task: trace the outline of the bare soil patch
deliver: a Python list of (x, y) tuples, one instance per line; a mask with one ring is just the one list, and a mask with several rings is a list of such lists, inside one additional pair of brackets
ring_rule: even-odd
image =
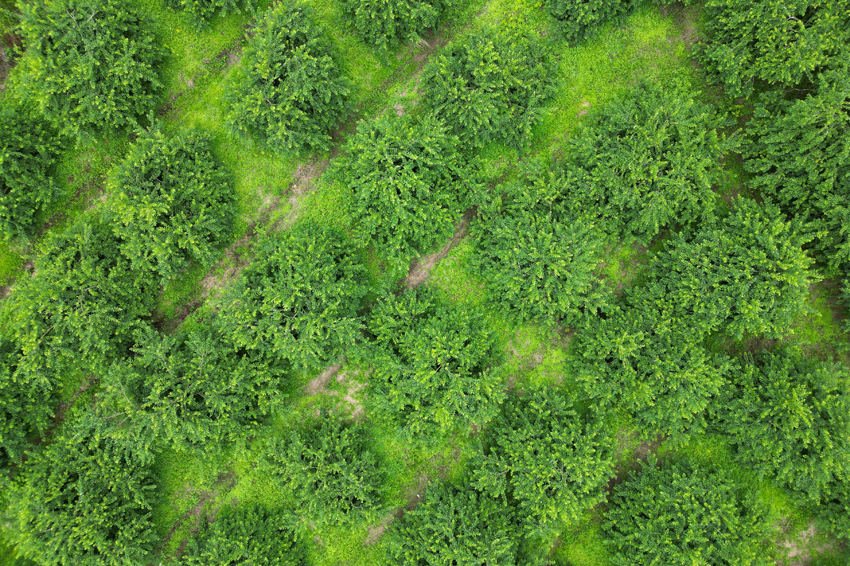
[(407, 276), (399, 283), (403, 288), (408, 289), (415, 288), (427, 280), (437, 263), (446, 257), (467, 235), (470, 223), (477, 213), (477, 209), (473, 208), (465, 212), (462, 218), (456, 226), (454, 235), (443, 247), (440, 251), (426, 255), (414, 262)]

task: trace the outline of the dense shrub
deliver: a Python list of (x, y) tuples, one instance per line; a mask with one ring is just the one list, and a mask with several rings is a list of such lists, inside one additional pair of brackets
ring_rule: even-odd
[(244, 64), (236, 69), (232, 86), (227, 92), (228, 120), (238, 132), (255, 137), (274, 151), (299, 151), (303, 149), (328, 149), (331, 142), (330, 130), (337, 126), (345, 111), (349, 92), (348, 81), (341, 75), (330, 43), (325, 37), (322, 29), (313, 23), (310, 8), (300, 4), (281, 3), (269, 11), (255, 29), (243, 55)]
[(457, 138), (447, 134), (444, 124), (429, 116), (416, 121), (407, 116), (402, 117), (390, 116), (359, 124), (357, 133), (345, 147), (346, 157), (338, 160), (334, 175), (349, 187), (353, 195), (352, 214), (359, 234), (376, 245), (395, 272), (406, 273), (411, 259), (449, 238), (468, 203), (470, 194), (477, 186), (474, 172), (457, 149)]
[(35, 227), (35, 215), (46, 208), (55, 198), (58, 189), (49, 173), (58, 156), (62, 143), (55, 128), (44, 119), (23, 108), (4, 103), (0, 109), (0, 236), (11, 237), (21, 234), (29, 235)]
[(746, 199), (738, 199), (736, 207), (726, 218), (705, 226), (691, 238), (677, 234), (656, 257), (650, 268), (650, 277), (661, 284), (668, 303), (676, 305), (680, 317), (697, 318), (712, 328), (720, 328), (740, 341), (745, 334), (778, 338), (786, 334), (793, 320), (807, 309), (810, 278), (807, 270), (812, 263), (801, 248), (807, 239), (798, 233), (798, 225), (781, 220), (775, 207), (764, 207)]
[(172, 336), (162, 335), (150, 328), (137, 332), (133, 357), (115, 364), (107, 371), (104, 384), (111, 412), (120, 416), (119, 425), (125, 425), (120, 431), (132, 439), (134, 445), (145, 454), (150, 454), (157, 444), (164, 443), (178, 449), (195, 449), (210, 452), (215, 443), (232, 442), (247, 437), (270, 413), (281, 399), (282, 371), (256, 354), (237, 351), (215, 330), (201, 326)]
[(649, 464), (614, 488), (602, 528), (613, 555), (612, 564), (619, 566), (634, 566), (654, 564), (711, 564), (721, 566), (767, 566), (772, 563), (769, 554), (760, 545), (765, 535), (765, 516), (752, 494), (719, 471), (685, 462), (666, 462), (660, 466), (650, 459)]
[(199, 533), (189, 539), (185, 552), (177, 564), (181, 566), (260, 566), (306, 566), (306, 551), (290, 525), (291, 519), (285, 514), (279, 511), (273, 511), (259, 505), (249, 505), (223, 511), (213, 522), (203, 521)]
[(778, 0), (710, 0), (706, 5), (706, 33), (710, 41), (700, 47), (697, 56), (710, 79), (723, 85), (730, 97), (747, 96), (752, 93), (756, 82), (760, 81), (773, 85), (788, 87), (813, 79), (817, 71), (832, 63), (832, 59), (844, 56), (839, 54), (840, 49), (850, 40), (850, 11), (845, 3), (828, 0), (797, 0), (790, 2)]
[(518, 538), (512, 535), (521, 528), (512, 508), (501, 498), (494, 498), (468, 487), (460, 489), (438, 483), (428, 485), (422, 504), (405, 514), (403, 520), (394, 530), (389, 548), (394, 564), (401, 566), (479, 566), (483, 564), (497, 566), (514, 566), (520, 563), (519, 559)]
[(850, 79), (846, 74), (830, 73), (822, 77), (820, 90), (800, 100), (784, 100), (776, 94), (763, 95), (764, 102), (756, 106), (755, 117), (747, 123), (748, 143), (744, 147), (745, 168), (754, 175), (749, 184), (780, 204), (791, 216), (806, 222), (809, 231), (815, 235), (815, 247), (826, 254), (826, 261), (837, 269), (850, 262), (850, 246), (848, 228), (850, 224), (850, 124)]
[(408, 433), (416, 434), (434, 428), (443, 432), (475, 423), (480, 424), (491, 416), (504, 393), (498, 376), (490, 367), (495, 355), (494, 339), (480, 314), (462, 307), (445, 305), (427, 288), (420, 288), (395, 296), (388, 296), (374, 307), (368, 330), (374, 335), (376, 348), (371, 376), (374, 392), (370, 397), (380, 411), (397, 420)]
[(475, 466), (473, 477), (476, 488), (497, 497), (507, 494), (518, 502), (520, 513), (527, 530), (540, 532), (549, 529), (557, 529), (574, 522), (588, 509), (605, 500), (604, 486), (613, 472), (613, 452), (612, 439), (598, 420), (579, 416), (564, 393), (551, 389), (543, 389), (509, 400), (493, 427), (484, 457)]
[(558, 29), (570, 44), (574, 45), (583, 39), (594, 35), (598, 27), (610, 20), (622, 15), (631, 9), (632, 0), (546, 0), (547, 8), (550, 14), (557, 22)]
[(471, 147), (478, 147), (492, 140), (504, 141), (516, 147), (528, 147), (531, 130), (538, 120), (538, 110), (541, 103), (552, 91), (555, 71), (550, 55), (538, 40), (518, 35), (505, 37), (492, 32), (475, 33), (445, 49), (428, 64), (423, 79), (423, 89), (428, 105), (447, 126), (450, 131)]
[(592, 219), (578, 219), (557, 202), (557, 184), (538, 180), (534, 183), (520, 182), (505, 200), (497, 199), (494, 206), (480, 209), (481, 221), (476, 223), (477, 253), (473, 261), (492, 291), (491, 296), (493, 301), (522, 320), (532, 320), (550, 323), (574, 324), (581, 315), (595, 315), (606, 297), (597, 274), (605, 249), (605, 240)]
[(415, 40), (428, 29), (435, 27), (444, 4), (443, 0), (343, 0), (341, 8), (346, 17), (350, 19), (358, 34), (367, 42), (381, 49), (395, 48), (401, 41)]
[(270, 359), (289, 361), (296, 369), (314, 369), (340, 355), (346, 347), (356, 343), (361, 325), (357, 312), (366, 291), (366, 270), (352, 245), (341, 231), (308, 224), (300, 224), (278, 236), (270, 237), (259, 245), (254, 260), (241, 277), (224, 295), (217, 318), (221, 327), (230, 334), (235, 346), (263, 354)]
[(679, 86), (643, 82), (626, 96), (607, 106), (570, 142), (570, 156), (566, 178), (576, 211), (595, 211), (615, 229), (648, 241), (669, 225), (697, 223), (711, 215), (715, 207), (716, 197), (712, 189), (721, 171), (717, 163), (730, 144), (716, 131), (723, 122), (709, 106), (686, 97)]
[(165, 280), (172, 278), (193, 259), (208, 268), (215, 260), (215, 246), (224, 242), (231, 236), (235, 209), (235, 194), (229, 174), (212, 154), (207, 136), (196, 133), (167, 137), (157, 129), (140, 137), (117, 169), (114, 180), (116, 196), (110, 208), (115, 220), (115, 233), (121, 240), (121, 249), (135, 269), (157, 272)]
[(276, 441), (268, 454), (275, 472), (295, 495), (300, 509), (314, 519), (321, 518), (336, 522), (351, 520), (356, 513), (375, 509), (379, 503), (382, 476), (375, 455), (370, 449), (370, 440), (363, 425), (347, 423), (333, 413), (326, 413), (285, 438)]
[(138, 116), (150, 112), (156, 104), (161, 85), (155, 68), (164, 57), (165, 50), (155, 39), (148, 24), (126, 0), (57, 0), (50, 2), (22, 3), (23, 20), (22, 29), (28, 51), (39, 59), (33, 66), (33, 75), (27, 79), (46, 114), (55, 121), (73, 129), (90, 127), (112, 129), (136, 124)]
[(195, 19), (197, 27), (201, 27), (217, 13), (223, 16), (229, 13), (237, 12), (241, 11), (243, 7), (252, 11), (255, 6), (255, 0), (166, 0), (166, 5), (172, 8), (184, 10), (188, 13)]
[(128, 447), (89, 428), (71, 431), (28, 461), (17, 488), (12, 492), (9, 512), (18, 550), (24, 556), (44, 566), (122, 566), (145, 563), (157, 538), (153, 526), (151, 512), (151, 494), (155, 487), (151, 470), (144, 466), (137, 454)]
[(830, 498), (837, 483), (850, 481), (850, 373), (843, 364), (822, 362), (806, 358), (802, 352), (788, 349), (773, 353), (765, 352), (745, 363), (735, 379), (736, 386), (717, 407), (720, 426), (737, 448), (740, 460), (760, 473), (776, 477), (779, 483), (803, 494), (815, 503)]
[(30, 371), (53, 373), (66, 366), (84, 370), (102, 366), (106, 359), (122, 354), (131, 343), (133, 330), (143, 324), (140, 319), (149, 315), (155, 298), (154, 278), (149, 273), (133, 270), (128, 260), (121, 255), (119, 245), (109, 226), (97, 218), (80, 221), (53, 237), (46, 243), (44, 252), (36, 258), (33, 277), (20, 279), (10, 298), (12, 325), (24, 355), (20, 363)]

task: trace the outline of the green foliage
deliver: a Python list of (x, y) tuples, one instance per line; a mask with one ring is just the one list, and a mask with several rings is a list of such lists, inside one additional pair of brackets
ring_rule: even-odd
[(165, 51), (155, 39), (148, 23), (124, 0), (55, 0), (21, 3), (23, 19), (21, 28), (29, 54), (37, 58), (27, 83), (47, 116), (71, 129), (90, 128), (116, 129), (137, 124), (137, 116), (151, 112), (156, 105), (161, 85), (155, 68), (163, 60)]
[(165, 4), (171, 8), (184, 10), (188, 13), (195, 19), (197, 27), (201, 28), (217, 13), (223, 16), (235, 12), (239, 12), (244, 8), (253, 12), (255, 5), (255, 0), (166, 0)]
[(444, 125), (433, 117), (427, 116), (417, 121), (407, 116), (398, 117), (394, 115), (359, 124), (357, 133), (345, 146), (346, 156), (338, 160), (334, 173), (336, 178), (347, 185), (353, 194), (352, 215), (362, 238), (375, 244), (388, 261), (394, 273), (406, 274), (411, 259), (449, 238), (478, 185), (475, 171), (470, 166), (468, 160), (459, 153), (457, 138), (447, 133)]
[(140, 319), (149, 315), (154, 298), (154, 280), (151, 274), (134, 270), (120, 252), (120, 244), (109, 226), (97, 218), (80, 221), (53, 237), (46, 243), (44, 252), (36, 258), (34, 274), (31, 278), (21, 278), (9, 299), (12, 325), (24, 354), (20, 365), (30, 371), (52, 373), (71, 366), (84, 370), (98, 367), (106, 360), (122, 354), (131, 342), (133, 330), (144, 324)]
[(151, 455), (161, 442), (179, 449), (193, 449), (208, 452), (217, 444), (232, 443), (249, 435), (281, 402), (282, 371), (257, 355), (236, 350), (215, 329), (202, 327), (172, 336), (162, 335), (148, 327), (136, 333), (135, 356), (114, 365), (107, 371), (103, 384), (107, 397), (108, 410), (118, 417), (115, 432), (127, 435), (143, 456)]
[(758, 82), (784, 87), (790, 87), (805, 81), (811, 81), (819, 70), (841, 57), (840, 51), (850, 39), (850, 9), (845, 2), (835, 2), (831, 0), (710, 0), (706, 5), (705, 30), (710, 41), (699, 48), (697, 56), (710, 80), (722, 84), (727, 94), (734, 97), (750, 95)]
[(350, 241), (338, 230), (306, 224), (300, 224), (277, 236), (268, 238), (259, 245), (254, 260), (235, 284), (224, 293), (217, 318), (219, 326), (230, 334), (234, 344), (249, 351), (256, 351), (273, 360), (286, 360), (298, 369), (316, 369), (343, 353), (344, 349), (357, 341), (361, 325), (357, 312), (367, 291), (367, 272)]
[(0, 111), (0, 236), (12, 237), (18, 235), (30, 235), (35, 227), (35, 215), (49, 205), (56, 196), (57, 188), (49, 173), (58, 156), (62, 143), (54, 127), (43, 118), (23, 108), (4, 102)]
[(145, 563), (156, 537), (151, 519), (151, 493), (154, 487), (151, 471), (130, 448), (90, 428), (83, 428), (63, 437), (30, 459), (11, 498), (9, 513), (19, 553), (43, 566), (122, 566)]
[(427, 30), (435, 27), (444, 4), (443, 0), (342, 0), (341, 7), (346, 17), (350, 19), (358, 34), (367, 42), (383, 50), (394, 48), (402, 41), (414, 41)]
[(605, 251), (605, 240), (591, 219), (578, 219), (564, 209), (559, 183), (536, 179), (514, 185), (504, 202), (499, 198), (489, 207), (480, 209), (481, 221), (476, 223), (477, 251), (474, 261), (492, 291), (491, 296), (496, 303), (522, 320), (531, 320), (572, 325), (583, 315), (595, 315), (606, 299), (597, 272)]
[(462, 41), (448, 47), (430, 62), (423, 77), (423, 89), (428, 105), (447, 126), (450, 132), (459, 137), (467, 145), (477, 148), (492, 140), (504, 141), (516, 147), (529, 147), (531, 129), (539, 120), (538, 110), (542, 101), (550, 95), (553, 89), (555, 69), (549, 54), (539, 40), (517, 34), (507, 37), (489, 31), (471, 34)]
[(442, 433), (473, 424), (481, 424), (490, 418), (504, 395), (499, 375), (489, 367), (495, 360), (494, 338), (480, 314), (462, 307), (445, 305), (424, 287), (405, 292), (399, 296), (388, 296), (374, 307), (368, 329), (375, 337), (372, 379), (373, 391), (371, 398), (377, 409), (400, 423), (406, 432), (415, 435), (435, 428)]
[(375, 509), (379, 503), (382, 478), (375, 455), (368, 447), (371, 441), (362, 425), (347, 423), (334, 413), (324, 413), (300, 429), (291, 433), (288, 438), (275, 441), (268, 453), (274, 472), (295, 495), (300, 509), (311, 518), (323, 518), (335, 523), (355, 520), (358, 513)]
[(745, 146), (745, 168), (754, 175), (751, 185), (776, 201), (792, 216), (805, 222), (808, 230), (815, 235), (815, 247), (824, 254), (833, 268), (844, 267), (850, 260), (850, 247), (848, 227), (850, 223), (850, 145), (850, 82), (846, 74), (830, 73), (823, 76), (820, 89), (800, 100), (784, 100), (776, 94), (763, 95), (766, 101), (756, 106), (754, 118), (747, 123), (748, 142)]
[(348, 80), (340, 73), (331, 44), (324, 36), (323, 30), (313, 23), (311, 10), (306, 5), (282, 3), (270, 9), (255, 29), (242, 57), (245, 64), (235, 70), (233, 82), (226, 95), (229, 106), (227, 119), (239, 133), (256, 137), (273, 151), (299, 151), (305, 148), (327, 150), (331, 142), (330, 130), (336, 127), (346, 110), (349, 88)]
[(130, 261), (134, 269), (157, 272), (164, 281), (174, 277), (192, 259), (208, 268), (215, 261), (215, 246), (224, 242), (231, 236), (235, 209), (235, 194), (229, 174), (212, 154), (207, 136), (195, 132), (168, 138), (159, 129), (142, 134), (133, 146), (128, 156), (119, 166), (114, 178), (116, 196), (110, 207), (115, 221), (115, 233), (121, 240), (121, 251)]
[(635, 566), (655, 564), (709, 564), (721, 566), (767, 566), (773, 563), (761, 545), (765, 532), (765, 514), (752, 495), (718, 470), (698, 466), (684, 461), (666, 462), (660, 466), (652, 459), (642, 469), (614, 488), (602, 529), (613, 554), (612, 564), (619, 566)]
[(578, 520), (585, 511), (605, 500), (605, 484), (613, 474), (613, 454), (612, 439), (600, 420), (579, 416), (566, 396), (557, 390), (541, 389), (510, 400), (493, 427), (485, 456), (474, 466), (473, 483), (480, 490), (497, 497), (507, 494), (517, 502), (526, 530), (543, 533), (547, 529), (558, 529)]
[(596, 213), (616, 230), (648, 241), (664, 228), (674, 224), (693, 224), (712, 216), (716, 198), (711, 187), (718, 182), (720, 171), (718, 161), (732, 145), (716, 131), (724, 123), (710, 106), (687, 97), (680, 85), (643, 82), (625, 96), (602, 109), (570, 144), (570, 156), (564, 181), (576, 211)]
[(305, 547), (300, 543), (291, 527), (289, 517), (280, 511), (272, 511), (258, 505), (250, 505), (223, 511), (213, 522), (203, 521), (200, 532), (189, 541), (184, 554), (177, 564), (183, 566), (307, 566)]
[(459, 489), (438, 483), (433, 483), (427, 488), (423, 502), (413, 510), (405, 513), (402, 523), (393, 531), (390, 554), (395, 565), (404, 566), (512, 566), (518, 564), (518, 540), (512, 534), (519, 530), (520, 526), (513, 510), (502, 498), (495, 498), (468, 488)]
[(632, 0), (546, 0), (547, 8), (550, 14), (557, 22), (559, 30), (570, 44), (574, 45), (583, 39), (594, 36), (597, 28), (606, 22), (624, 14), (631, 9)]
[(736, 208), (723, 220), (705, 225), (692, 238), (676, 235), (657, 256), (650, 267), (650, 276), (662, 286), (655, 295), (674, 305), (681, 315), (701, 320), (710, 328), (719, 328), (739, 340), (746, 334), (776, 338), (784, 336), (795, 318), (807, 310), (810, 260), (801, 248), (808, 240), (798, 233), (798, 225), (781, 220), (775, 207), (759, 205), (747, 199), (738, 199)]
[(822, 362), (807, 358), (799, 350), (785, 349), (774, 353), (764, 352), (754, 359), (748, 359), (735, 377), (736, 385), (717, 406), (718, 424), (736, 446), (740, 460), (762, 474), (776, 477), (779, 483), (803, 494), (816, 504), (831, 497), (839, 482), (850, 482), (850, 372), (843, 364)]

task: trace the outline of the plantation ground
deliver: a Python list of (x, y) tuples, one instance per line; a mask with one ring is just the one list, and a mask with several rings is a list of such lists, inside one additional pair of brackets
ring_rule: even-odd
[[(386, 112), (420, 113), (419, 76), (430, 57), (450, 41), (482, 26), (524, 26), (558, 42), (540, 2), (532, 0), (470, 0), (451, 9), (436, 32), (381, 57), (352, 33), (333, 1), (310, 1), (344, 58), (343, 72), (353, 80), (354, 113), (334, 135), (334, 146), (327, 153), (292, 156), (273, 155), (227, 131), (223, 125), (223, 89), (228, 75), (238, 64), (251, 17), (244, 13), (215, 18), (208, 28), (197, 32), (189, 17), (152, 0), (142, 1), (171, 55), (163, 73), (166, 94), (158, 113), (169, 133), (194, 127), (212, 135), (215, 152), (234, 176), (240, 215), (231, 243), (220, 250), (220, 261), (209, 271), (195, 265), (161, 290), (155, 315), (158, 328), (168, 333), (210, 308), (207, 300), (232, 282), (251, 260), (255, 243), (268, 234), (314, 218), (352, 231), (345, 188), (327, 181), (322, 175), (358, 122)], [(323, 403), (337, 404), (373, 428), (378, 452), (390, 478), (386, 513), (346, 528), (319, 528), (307, 542), (313, 565), (377, 565), (385, 550), (382, 535), (389, 524), (419, 502), (429, 481), (461, 477), (478, 440), (473, 436), (436, 439), (432, 445), (411, 448), (364, 410), (366, 368), (341, 360), (323, 372), (298, 376), (291, 387), (292, 401), (247, 447), (229, 446), (223, 453), (204, 459), (167, 451), (158, 457), (159, 499), (154, 511), (162, 558), (178, 555), (199, 522), (213, 519), (222, 506), (236, 502), (286, 503), (288, 497), (257, 463), (259, 451), (269, 438), (281, 437)], [(596, 37), (573, 48), (557, 42), (560, 83), (556, 94), (548, 102), (528, 153), (492, 143), (480, 155), (490, 188), (517, 177), (537, 156), (562, 156), (566, 142), (590, 115), (645, 78), (682, 74), (702, 85), (699, 69), (687, 55), (700, 33), (700, 8), (643, 8), (624, 20), (606, 25)], [(771, 483), (734, 464), (730, 447), (721, 437), (708, 436), (676, 449), (663, 442), (643, 443), (626, 415), (610, 424), (618, 429), (618, 480), (651, 452), (686, 454), (700, 461), (721, 464), (769, 504), (778, 558), (785, 564), (848, 564), (850, 551), (814, 528), (811, 513)], [(86, 138), (64, 153), (55, 173), (64, 195), (43, 217), (38, 237), (28, 244), (0, 244), (0, 296), (9, 295), (17, 279), (28, 276), (34, 258), (48, 233), (66, 228), (84, 209), (100, 206), (110, 198), (110, 170), (129, 151), (129, 136)], [(571, 329), (518, 324), (498, 312), (487, 310), (489, 324), (496, 331), (504, 356), (508, 387), (520, 389), (539, 384), (575, 391), (577, 387), (563, 364), (570, 349)], [(453, 238), (413, 265), (405, 285), (431, 284), (451, 301), (486, 310), (488, 290), (470, 263), (474, 247), (467, 229), (476, 212), (469, 210)], [(813, 354), (847, 340), (838, 324), (846, 315), (838, 300), (838, 282), (827, 280), (811, 287), (812, 311), (796, 323), (792, 339), (802, 342)], [(555, 561), (582, 566), (603, 565), (609, 560), (598, 531), (602, 509), (593, 509), (576, 527), (561, 533), (550, 553)], [(649, 255), (660, 246), (663, 236), (649, 246), (627, 241), (611, 247), (598, 272), (617, 292), (639, 280)], [(57, 426), (74, 417), (74, 409), (92, 402), (98, 390), (96, 376), (77, 375), (65, 379)], [(725, 207), (743, 190), (744, 174), (735, 154), (725, 158), (726, 180), (717, 190), (718, 201)], [(367, 258), (375, 291), (387, 284), (380, 271), (381, 250), (369, 250)], [(720, 342), (711, 346), (729, 352), (758, 351), (765, 344)], [(714, 99), (708, 87), (693, 96)], [(735, 109), (744, 120), (747, 108)]]

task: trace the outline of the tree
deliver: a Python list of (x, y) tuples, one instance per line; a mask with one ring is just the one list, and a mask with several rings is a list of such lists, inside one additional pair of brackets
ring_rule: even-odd
[(597, 28), (603, 24), (624, 14), (631, 9), (632, 2), (628, 0), (547, 0), (546, 4), (550, 15), (556, 20), (558, 29), (570, 44), (574, 45), (584, 39), (595, 35)]
[(402, 566), (478, 566), (484, 564), (495, 566), (514, 566), (520, 563), (518, 541), (512, 534), (521, 528), (515, 513), (503, 498), (496, 498), (468, 487), (460, 489), (433, 482), (427, 488), (424, 499), (419, 506), (405, 514), (401, 524), (394, 529), (390, 545), (390, 552), (395, 564)]
[(428, 29), (435, 27), (444, 5), (443, 0), (343, 0), (342, 5), (343, 14), (349, 19), (363, 40), (383, 50), (395, 48), (401, 41), (415, 40)]
[(720, 566), (767, 566), (772, 563), (761, 545), (765, 537), (765, 512), (752, 495), (719, 470), (683, 461), (670, 461), (659, 465), (652, 456), (647, 465), (614, 488), (601, 529), (613, 554), (612, 564), (619, 566), (634, 566), (654, 564), (712, 564)]
[(255, 7), (255, 0), (166, 0), (166, 5), (174, 9), (186, 10), (194, 19), (198, 28), (203, 28), (210, 19), (217, 13), (223, 16), (235, 12), (240, 12), (244, 8), (252, 12)]
[(159, 99), (161, 85), (155, 68), (164, 58), (165, 51), (156, 40), (148, 23), (125, 0), (58, 0), (50, 2), (22, 3), (22, 31), (28, 51), (38, 58), (32, 69), (32, 76), (27, 79), (33, 89), (35, 97), (48, 117), (74, 131), (84, 128), (116, 129), (137, 124), (137, 117), (152, 111)]
[(306, 566), (306, 551), (291, 526), (291, 519), (283, 512), (270, 510), (260, 505), (255, 504), (223, 510), (215, 521), (203, 521), (199, 533), (190, 539), (186, 551), (178, 562), (179, 566), (251, 566), (255, 565), (274, 566)]
[(565, 164), (564, 180), (576, 211), (598, 210), (600, 217), (616, 231), (649, 241), (663, 229), (674, 224), (696, 224), (713, 215), (716, 198), (712, 188), (719, 180), (718, 160), (733, 145), (717, 131), (724, 122), (709, 105), (686, 98), (680, 85), (643, 82), (626, 96), (607, 106), (570, 142), (570, 158)]
[(122, 566), (145, 563), (156, 539), (151, 512), (152, 492), (155, 488), (152, 472), (129, 447), (102, 434), (95, 428), (83, 427), (57, 439), (55, 443), (35, 454), (28, 460), (20, 479), (11, 496), (9, 514), (19, 553), (43, 566)]
[(799, 225), (781, 220), (778, 209), (771, 206), (761, 206), (747, 199), (738, 199), (737, 205), (727, 217), (714, 223), (705, 224), (693, 237), (676, 235), (655, 258), (650, 267), (650, 277), (664, 288), (657, 293), (666, 295), (666, 301), (675, 305), (681, 315), (701, 319), (711, 327), (723, 330), (740, 341), (745, 334), (779, 339), (787, 332), (793, 320), (807, 310), (810, 260), (802, 249), (808, 238), (799, 234)]
[(143, 134), (136, 142), (114, 175), (115, 197), (111, 205), (115, 233), (121, 241), (121, 251), (130, 261), (134, 269), (157, 272), (164, 282), (175, 276), (191, 259), (209, 268), (215, 260), (215, 246), (222, 244), (231, 236), (235, 210), (235, 193), (229, 174), (212, 153), (208, 136), (197, 133), (179, 135), (169, 138), (157, 129)]
[(706, 5), (706, 31), (709, 41), (699, 47), (697, 56), (710, 80), (722, 84), (727, 94), (733, 97), (749, 96), (759, 82), (778, 87), (790, 87), (805, 82), (811, 82), (820, 70), (832, 64), (832, 60), (841, 57), (840, 50), (850, 38), (850, 13), (843, 4), (824, 0), (797, 0), (790, 2), (775, 0), (711, 0)]
[(243, 439), (268, 417), (281, 400), (283, 371), (254, 352), (237, 351), (215, 328), (200, 326), (171, 336), (161, 335), (150, 327), (138, 331), (132, 357), (114, 364), (106, 373), (103, 385), (106, 395), (105, 403), (115, 416), (113, 434), (126, 435), (141, 454), (148, 457), (162, 443), (178, 449), (192, 449), (208, 452), (216, 444)]
[(799, 492), (816, 504), (831, 498), (839, 483), (850, 481), (850, 372), (843, 364), (823, 362), (806, 357), (800, 350), (786, 348), (773, 353), (765, 352), (754, 358), (747, 359), (736, 376), (735, 385), (716, 407), (718, 426), (725, 432), (736, 447), (740, 461), (763, 475), (775, 476), (779, 484)]
[(448, 134), (444, 125), (433, 117), (426, 116), (417, 121), (407, 116), (402, 117), (390, 116), (359, 124), (356, 135), (345, 145), (345, 157), (338, 160), (333, 174), (336, 179), (346, 184), (353, 195), (352, 217), (360, 234), (374, 244), (389, 263), (394, 273), (406, 274), (411, 259), (449, 238), (478, 185), (476, 174), (467, 160), (458, 151), (456, 138)]
[(747, 123), (747, 142), (744, 147), (745, 169), (754, 175), (749, 184), (778, 203), (790, 216), (806, 223), (806, 229), (815, 236), (814, 245), (835, 271), (850, 263), (850, 245), (847, 225), (850, 220), (850, 123), (850, 81), (845, 73), (824, 73), (819, 80), (820, 88), (800, 100), (788, 100), (776, 93), (764, 94), (752, 120)]
[(298, 224), (284, 233), (271, 237), (259, 244), (255, 259), (233, 286), (225, 292), (219, 304), (218, 324), (231, 338), (235, 346), (250, 351), (256, 351), (271, 360), (287, 361), (299, 370), (315, 369), (342, 354), (343, 350), (357, 341), (361, 327), (358, 311), (367, 290), (367, 272), (350, 241), (339, 230), (307, 224)]
[(553, 91), (555, 71), (550, 53), (542, 46), (540, 41), (520, 34), (503, 37), (491, 31), (472, 34), (445, 49), (427, 66), (423, 80), (423, 88), (427, 104), (447, 126), (449, 131), (470, 147), (477, 148), (493, 140), (504, 141), (518, 147), (528, 147), (532, 128), (538, 121), (538, 110), (541, 103)]
[(312, 12), (306, 5), (282, 3), (269, 10), (255, 29), (242, 58), (245, 63), (236, 70), (226, 97), (229, 106), (227, 119), (234, 129), (242, 134), (255, 137), (272, 150), (279, 152), (309, 149), (327, 150), (331, 142), (330, 131), (338, 125), (346, 110), (349, 93), (349, 82), (340, 72), (331, 43), (325, 37), (322, 29), (312, 22)]
[(63, 368), (93, 369), (124, 353), (131, 343), (133, 330), (145, 324), (142, 319), (149, 316), (155, 296), (155, 283), (151, 273), (131, 269), (130, 262), (120, 254), (120, 243), (106, 223), (97, 217), (79, 220), (65, 231), (53, 236), (46, 242), (44, 250), (35, 260), (34, 275), (30, 278), (22, 278), (9, 298), (11, 325), (24, 355), (19, 364), (26, 370), (51, 375)]
[(310, 517), (341, 523), (352, 520), (356, 514), (376, 509), (379, 505), (382, 476), (376, 457), (369, 447), (371, 442), (364, 427), (355, 423), (347, 423), (334, 413), (324, 413), (300, 429), (292, 432), (287, 439), (277, 439), (270, 448), (268, 455), (275, 473), (295, 495), (298, 507)]
[(35, 227), (35, 216), (53, 202), (57, 192), (57, 188), (50, 174), (51, 168), (55, 164), (62, 146), (62, 141), (55, 128), (42, 117), (25, 108), (4, 102), (0, 111), (0, 235), (9, 238), (19, 235), (30, 235)]
[(466, 308), (444, 304), (430, 290), (418, 288), (397, 296), (388, 296), (374, 307), (368, 329), (375, 339), (371, 383), (375, 390), (371, 397), (377, 409), (398, 422), (408, 434), (417, 435), (427, 430), (446, 432), (472, 424), (481, 424), (491, 417), (504, 394), (498, 374), (489, 367), (495, 360), (495, 340), (480, 314)]
[(518, 509), (528, 532), (539, 533), (561, 528), (578, 520), (585, 511), (605, 500), (604, 488), (613, 471), (613, 441), (600, 420), (579, 415), (562, 392), (550, 388), (537, 390), (508, 400), (487, 439), (484, 455), (474, 468), (473, 483), (478, 489), (495, 497), (507, 495), (518, 502)]

